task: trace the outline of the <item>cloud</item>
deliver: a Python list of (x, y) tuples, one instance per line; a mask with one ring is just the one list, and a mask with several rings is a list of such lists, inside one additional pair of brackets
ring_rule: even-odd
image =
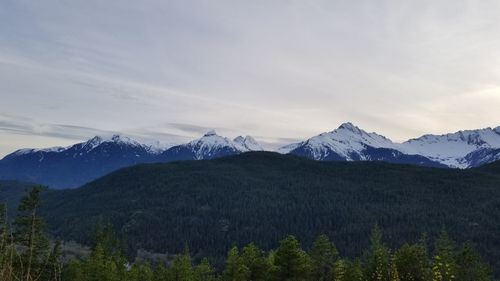
[[(500, 2), (494, 0), (476, 1), (425, 1), (412, 2), (392, 0), (376, 1), (258, 1), (254, 2), (216, 1), (122, 1), (118, 3), (93, 0), (61, 3), (55, 0), (37, 1), (11, 1), (0, 9), (0, 112), (18, 116), (13, 120), (2, 117), (0, 147), (14, 143), (32, 133), (50, 136), (53, 143), (107, 132), (128, 132), (142, 137), (160, 138), (165, 141), (191, 139), (211, 128), (231, 136), (252, 134), (271, 144), (300, 139), (335, 128), (344, 121), (351, 121), (370, 131), (377, 131), (397, 140), (404, 140), (425, 133), (443, 133), (460, 129), (499, 125), (497, 95), (500, 88), (500, 50), (498, 13)], [(67, 123), (80, 128), (64, 127)]]

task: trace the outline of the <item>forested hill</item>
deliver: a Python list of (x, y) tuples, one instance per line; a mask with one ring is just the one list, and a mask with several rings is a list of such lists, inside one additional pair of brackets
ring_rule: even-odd
[(223, 257), (232, 244), (243, 245), (253, 241), (265, 248), (274, 247), (281, 238), (289, 234), (296, 235), (307, 247), (319, 233), (326, 233), (335, 240), (341, 253), (348, 255), (358, 254), (368, 246), (367, 237), (376, 222), (380, 225), (389, 241), (395, 246), (403, 242), (417, 241), (425, 233), (432, 237), (444, 227), (459, 241), (472, 240), (495, 267), (500, 269), (500, 175), (497, 162), (482, 169), (461, 170), (429, 168), (373, 162), (319, 162), (293, 156), (264, 152), (254, 152), (208, 161), (191, 161), (162, 164), (148, 164), (122, 169), (75, 190), (51, 191), (45, 194), (43, 214), (53, 234), (67, 240), (87, 241), (97, 221), (111, 221), (132, 246), (153, 251), (174, 253), (181, 252), (186, 242), (194, 254)]
[(7, 215), (11, 220), (16, 216), (17, 208), (19, 202), (22, 197), (37, 184), (31, 183), (23, 182), (7, 180), (0, 180), (0, 203), (5, 203), (7, 207)]

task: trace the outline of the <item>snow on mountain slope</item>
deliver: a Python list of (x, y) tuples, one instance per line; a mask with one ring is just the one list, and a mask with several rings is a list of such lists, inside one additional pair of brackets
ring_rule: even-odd
[(299, 147), (304, 150), (307, 150), (311, 158), (317, 160), (325, 160), (333, 154), (337, 157), (350, 161), (355, 160), (368, 160), (362, 153), (366, 148), (368, 146), (375, 148), (394, 148), (395, 144), (390, 140), (383, 136), (373, 133), (368, 133), (355, 126), (351, 123), (345, 123), (333, 131), (318, 135), (300, 143), (292, 144), (282, 147), (278, 151), (282, 153), (288, 153), (297, 150)]
[(260, 151), (264, 150), (262, 147), (253, 137), (249, 136), (244, 137), (240, 136), (238, 136), (232, 141), (239, 145), (244, 149), (242, 150), (251, 151)]
[(68, 148), (66, 147), (51, 147), (49, 148), (44, 148), (40, 149), (32, 148), (25, 148), (14, 151), (11, 155), (19, 156), (23, 155), (28, 154), (39, 152), (59, 152), (64, 150)]
[[(474, 130), (468, 130), (442, 135), (425, 135), (419, 138), (408, 140), (400, 145), (400, 150), (406, 153), (422, 155), (451, 167), (466, 168), (474, 166), (472, 162), (480, 162), (472, 156), (466, 157), (468, 155), (478, 150), (487, 149), (500, 148), (500, 127), (493, 128), (489, 128)], [(480, 155), (486, 157), (483, 151)]]
[(500, 147), (500, 127), (475, 130), (468, 130), (442, 135), (425, 135), (419, 138), (409, 140), (403, 143), (395, 143), (383, 136), (373, 133), (368, 133), (350, 123), (344, 123), (336, 130), (318, 135), (300, 143), (289, 144), (277, 150), (281, 153), (290, 153), (305, 156), (317, 160), (345, 160), (349, 161), (364, 160), (379, 160), (393, 162), (400, 162), (404, 160), (408, 163), (416, 163), (422, 165), (430, 165), (434, 166), (438, 163), (448, 167), (461, 168), (473, 167), (500, 159), (498, 151)]
[(76, 187), (106, 174), (117, 169), (137, 164), (154, 162), (158, 154), (151, 151), (150, 146), (144, 145), (130, 138), (118, 135), (106, 137), (97, 136), (87, 141), (62, 148), (38, 149), (27, 149), (19, 150), (4, 157), (0, 162), (0, 179), (23, 180), (48, 185), (54, 188), (67, 188)]
[(296, 149), (303, 143), (301, 142), (297, 143), (293, 143), (280, 147), (275, 151), (282, 154), (287, 154)]
[(218, 135), (215, 131), (211, 130), (201, 137), (186, 144), (175, 146), (162, 153), (162, 161), (189, 160), (191, 159), (196, 160), (209, 159), (256, 150), (262, 150), (261, 146), (251, 137), (238, 137), (234, 140), (231, 140), (225, 137)]

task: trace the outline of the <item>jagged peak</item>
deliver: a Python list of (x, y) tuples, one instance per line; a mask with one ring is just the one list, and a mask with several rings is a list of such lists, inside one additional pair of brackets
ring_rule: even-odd
[(359, 128), (352, 123), (350, 122), (344, 122), (346, 123), (342, 123), (338, 128), (338, 129), (355, 130), (360, 130)]
[(251, 136), (247, 136), (243, 137), (244, 136), (239, 136), (235, 138), (234, 137), (233, 142), (234, 142), (239, 145), (240, 145), (247, 150), (254, 151), (256, 151), (263, 150), (262, 146)]
[(242, 143), (246, 140), (245, 139), (244, 137), (240, 135), (233, 139), (233, 141), (238, 143)]
[(368, 134), (368, 132), (367, 132), (350, 122), (346, 122), (342, 124), (333, 132), (343, 131), (344, 130), (360, 135), (364, 134)]
[(210, 130), (206, 133), (205, 132), (204, 137), (212, 136), (216, 136), (217, 134), (215, 130), (212, 129)]

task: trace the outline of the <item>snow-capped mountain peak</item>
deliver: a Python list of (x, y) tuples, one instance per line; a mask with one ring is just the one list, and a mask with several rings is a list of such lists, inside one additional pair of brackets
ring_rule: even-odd
[(206, 137), (211, 136), (215, 136), (217, 135), (216, 131), (212, 129), (213, 130), (209, 130), (207, 133), (206, 132), (204, 136)]
[(344, 123), (336, 129), (330, 132), (323, 133), (309, 139), (297, 145), (289, 145), (279, 150), (280, 151), (284, 151), (297, 149), (299, 147), (304, 147), (312, 156), (312, 158), (318, 160), (328, 158), (332, 155), (349, 160), (353, 160), (359, 158), (360, 152), (364, 150), (368, 147), (379, 148), (393, 148), (394, 144), (390, 140), (383, 136), (373, 133), (369, 133), (350, 123)]
[(364, 131), (360, 129), (360, 128), (356, 126), (352, 123), (351, 122), (347, 122), (342, 124), (336, 129), (339, 130), (345, 130), (350, 131), (354, 133), (362, 134)]
[(88, 152), (105, 143), (113, 143), (123, 145), (127, 145), (137, 147), (148, 147), (128, 137), (122, 135), (116, 134), (113, 135), (109, 136), (96, 136), (87, 141), (76, 145), (80, 145), (82, 149), (86, 150)]
[(245, 150), (250, 151), (262, 151), (263, 149), (262, 147), (253, 137), (249, 136), (244, 137), (242, 136), (237, 136), (233, 141), (243, 147)]
[(434, 135), (428, 134), (418, 138), (408, 140), (400, 146), (403, 152), (422, 155), (451, 167), (466, 168), (470, 166), (469, 162), (466, 158), (467, 155), (481, 149), (489, 149), (500, 148), (500, 127), (493, 128), (488, 128), (473, 130), (465, 130), (447, 134), (439, 135)]
[(62, 147), (58, 146), (57, 147), (43, 148), (39, 149), (35, 148), (25, 148), (14, 151), (11, 155), (19, 156), (22, 155), (39, 152), (58, 152), (62, 151), (66, 149), (66, 147)]

